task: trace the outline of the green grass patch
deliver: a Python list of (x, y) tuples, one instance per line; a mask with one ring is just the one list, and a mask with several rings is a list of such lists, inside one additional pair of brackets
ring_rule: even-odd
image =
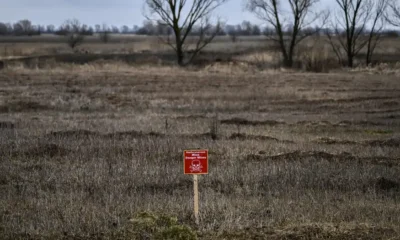
[(128, 230), (130, 234), (129, 235), (134, 239), (149, 239), (162, 240), (166, 239), (175, 240), (197, 240), (197, 234), (188, 226), (178, 223), (178, 218), (165, 215), (156, 215), (148, 212), (144, 212), (139, 214), (134, 218), (130, 220), (132, 227)]
[(375, 130), (365, 130), (365, 133), (373, 135), (382, 135), (393, 134), (394, 132), (393, 130), (381, 129), (377, 129)]

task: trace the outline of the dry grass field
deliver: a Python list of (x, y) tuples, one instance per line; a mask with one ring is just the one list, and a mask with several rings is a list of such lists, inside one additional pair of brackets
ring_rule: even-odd
[[(159, 37), (154, 36), (120, 35), (112, 34), (108, 43), (103, 43), (98, 36), (92, 36), (86, 37), (82, 45), (79, 46), (78, 49), (84, 49), (93, 54), (122, 53), (135, 53), (143, 51), (161, 52), (170, 50), (169, 46), (163, 44)], [(9, 56), (24, 56), (58, 54), (71, 53), (72, 51), (66, 42), (64, 37), (49, 35), (41, 35), (43, 36), (23, 37), (0, 37), (0, 56), (6, 57)], [(208, 51), (214, 51), (233, 52), (251, 48), (261, 48), (271, 43), (264, 37), (238, 37), (236, 42), (232, 42), (228, 36), (219, 36), (207, 48)], [(194, 44), (196, 39), (189, 38), (188, 41)]]
[[(386, 39), (377, 50), (375, 62), (386, 61), (391, 63), (348, 70), (340, 68), (326, 44), (320, 39), (307, 40), (297, 54), (301, 64), (291, 71), (279, 68), (279, 53), (263, 38), (240, 38), (234, 43), (227, 37), (217, 38), (193, 66), (183, 70), (173, 65), (174, 56), (157, 38), (133, 36), (113, 36), (107, 45), (92, 36), (80, 47), (90, 53), (74, 54), (58, 37), (42, 36), (25, 39), (0, 38), (0, 59), (4, 69), (0, 70), (0, 239), (194, 239), (185, 234), (186, 225), (201, 239), (400, 239), (400, 63), (400, 46), (392, 39)], [(192, 214), (192, 178), (183, 174), (182, 157), (183, 149), (205, 148), (210, 150), (210, 174), (200, 177), (200, 225), (196, 227)]]
[[(16, 65), (23, 68), (40, 69), (56, 68), (66, 64), (87, 64), (92, 66), (95, 61), (118, 61), (122, 63), (135, 66), (140, 65), (155, 65), (172, 66), (176, 64), (176, 57), (169, 46), (155, 36), (121, 35), (112, 34), (108, 43), (102, 43), (97, 35), (86, 37), (83, 43), (73, 50), (67, 44), (64, 37), (47, 35), (28, 37), (14, 37), (8, 36), (0, 38), (0, 68), (3, 68), (3, 62), (6, 61), (6, 67), (10, 66), (15, 69)], [(204, 50), (193, 63), (196, 66), (212, 68), (213, 62), (240, 63), (245, 66), (239, 68), (255, 72), (252, 70), (279, 69), (282, 65), (282, 60), (279, 48), (274, 41), (268, 40), (265, 36), (239, 37), (233, 42), (229, 36), (218, 36)], [(322, 36), (316, 36), (302, 42), (296, 50), (294, 68), (298, 70), (313, 72), (329, 72), (338, 70), (342, 68), (326, 37)], [(375, 50), (372, 60), (374, 66), (383, 63), (387, 64), (386, 69), (400, 69), (400, 45), (398, 39), (393, 37), (384, 37)], [(359, 55), (355, 57), (355, 65), (365, 67), (366, 49), (362, 49)], [(192, 48), (195, 44), (195, 39), (188, 38), (188, 49)]]
[[(179, 223), (192, 227), (200, 239), (400, 239), (400, 76), (398, 71), (341, 71), (325, 74), (277, 71), (245, 71), (236, 66), (217, 65), (212, 68), (187, 70), (164, 66), (132, 66), (115, 63), (101, 65), (67, 66), (44, 69), (11, 68), (0, 71), (0, 239), (153, 239), (148, 235), (133, 235), (135, 228), (131, 220), (139, 213), (144, 212), (177, 217)], [(182, 150), (191, 148), (207, 148), (210, 152), (210, 174), (200, 177), (200, 226), (194, 226), (192, 212), (192, 178), (182, 174)]]

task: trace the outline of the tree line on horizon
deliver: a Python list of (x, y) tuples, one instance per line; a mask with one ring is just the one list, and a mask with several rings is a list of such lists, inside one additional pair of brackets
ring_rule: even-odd
[[(399, 37), (399, 32), (395, 30), (387, 30), (387, 26), (400, 27), (400, 0), (335, 0), (336, 8), (332, 10), (316, 11), (315, 6), (321, 0), (243, 0), (245, 4), (245, 10), (253, 14), (263, 22), (264, 28), (246, 21), (236, 25), (227, 25), (218, 19), (212, 22), (212, 12), (230, 0), (194, 0), (189, 3), (187, 0), (144, 0), (144, 11), (146, 20), (141, 27), (137, 26), (130, 28), (126, 26), (121, 27), (102, 25), (89, 26), (81, 23), (76, 19), (70, 19), (56, 29), (53, 25), (44, 26), (34, 25), (28, 20), (22, 20), (14, 24), (6, 23), (0, 23), (0, 35), (30, 36), (45, 33), (57, 34), (66, 37), (68, 45), (73, 48), (81, 44), (86, 36), (98, 34), (103, 42), (108, 42), (112, 33), (147, 35), (159, 36), (161, 40), (175, 51), (179, 65), (184, 66), (190, 63), (216, 36), (229, 35), (234, 42), (238, 36), (264, 36), (276, 43), (282, 55), (284, 67), (293, 67), (296, 49), (303, 40), (314, 35), (322, 35), (326, 36), (333, 51), (341, 64), (350, 67), (354, 67), (354, 59), (362, 49), (366, 49), (366, 65), (370, 64), (375, 50), (385, 36)], [(197, 41), (190, 48), (187, 40), (189, 36), (197, 36)], [(288, 8), (283, 10), (282, 3), (287, 2)]]
[[(172, 35), (172, 29), (159, 22), (154, 23), (147, 20), (143, 22), (142, 26), (134, 25), (131, 27), (124, 25), (120, 27), (113, 25), (110, 26), (106, 24), (97, 24), (92, 26), (82, 23), (82, 24), (76, 19), (70, 19), (65, 21), (64, 24), (58, 27), (52, 24), (46, 25), (36, 25), (26, 18), (15, 23), (6, 23), (0, 22), (0, 36), (32, 36), (44, 34), (66, 35), (64, 34), (69, 31), (70, 22), (73, 21), (78, 24), (81, 32), (85, 35), (90, 36), (96, 34), (107, 32), (111, 34), (131, 34), (152, 36), (163, 35)], [(221, 29), (219, 29), (218, 35), (223, 36), (229, 35), (230, 36), (259, 36), (269, 34), (274, 31), (272, 27), (264, 27), (245, 20), (240, 24), (233, 25), (227, 24)], [(400, 31), (393, 30), (389, 30), (387, 32), (396, 35), (400, 36)], [(198, 32), (192, 31), (191, 35), (198, 35)]]

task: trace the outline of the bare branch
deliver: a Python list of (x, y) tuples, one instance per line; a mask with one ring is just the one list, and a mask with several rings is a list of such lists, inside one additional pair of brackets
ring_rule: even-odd
[(63, 25), (61, 26), (61, 30), (63, 33), (63, 35), (65, 35), (68, 46), (72, 48), (73, 49), (83, 43), (85, 36), (85, 27), (76, 19), (71, 19), (66, 21), (65, 21)]
[(398, 27), (400, 27), (400, 7), (398, 3), (399, 2), (394, 1), (391, 1), (390, 5), (389, 3), (389, 10), (390, 10), (385, 16), (386, 21), (390, 23), (392, 25)]
[[(283, 54), (284, 64), (288, 67), (292, 67), (295, 49), (300, 42), (308, 37), (313, 35), (319, 32), (323, 25), (325, 25), (326, 20), (322, 21), (320, 26), (311, 26), (318, 20), (323, 19), (324, 13), (320, 13), (316, 14), (312, 12), (312, 7), (320, 0), (287, 0), (290, 7), (290, 13), (286, 14), (281, 8), (282, 0), (248, 0), (247, 2), (246, 9), (254, 14), (258, 18), (274, 28), (276, 34), (267, 35), (270, 39), (279, 43), (281, 53)], [(286, 33), (284, 30), (284, 22), (290, 26)], [(287, 32), (288, 33), (289, 36), (285, 36)]]
[(196, 46), (193, 51), (192, 55), (189, 61), (190, 63), (198, 54), (198, 53), (202, 51), (208, 44), (212, 42), (215, 37), (217, 36), (221, 29), (221, 23), (219, 19), (214, 29), (212, 29), (213, 27), (210, 23), (208, 18), (205, 18), (201, 23), (200, 27), (199, 38), (197, 41)]
[[(330, 26), (334, 29), (335, 35), (335, 39), (331, 36), (328, 35), (333, 50), (337, 53), (343, 53), (336, 48), (340, 47), (346, 55), (347, 61), (347, 66), (353, 67), (354, 63), (354, 58), (359, 54), (362, 49), (367, 48), (367, 57), (366, 62), (369, 63), (380, 38), (385, 23), (384, 18), (388, 3), (389, 0), (335, 0), (340, 11), (335, 16), (334, 21), (331, 21)], [(335, 42), (339, 42), (338, 46)]]
[[(185, 65), (184, 60), (185, 49), (189, 49), (186, 43), (188, 37), (191, 33), (197, 24), (208, 19), (210, 15), (216, 8), (229, 0), (192, 0), (189, 5), (186, 0), (146, 0), (146, 5), (149, 10), (146, 16), (149, 20), (152, 16), (157, 18), (159, 22), (168, 26), (173, 30), (175, 37), (175, 44), (171, 44), (170, 42), (165, 42), (176, 52), (179, 65)], [(189, 63), (199, 51), (200, 51), (214, 39), (200, 35), (199, 38), (200, 44), (198, 43), (196, 47), (196, 54), (190, 58)]]

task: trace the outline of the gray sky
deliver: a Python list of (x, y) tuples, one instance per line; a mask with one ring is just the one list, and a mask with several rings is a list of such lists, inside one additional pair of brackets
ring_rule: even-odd
[[(22, 19), (29, 19), (35, 24), (45, 25), (52, 24), (59, 26), (64, 20), (72, 18), (77, 18), (83, 23), (91, 25), (106, 23), (106, 24), (119, 26), (126, 25), (130, 27), (134, 25), (141, 25), (144, 19), (142, 14), (143, 0), (0, 0), (2, 3), (0, 10), (0, 22), (15, 22)], [(248, 20), (255, 23), (261, 23), (249, 13), (243, 11), (243, 0), (231, 0), (219, 8), (215, 13), (229, 24), (236, 24), (240, 23), (244, 20)], [(321, 0), (320, 8), (325, 8), (331, 4), (332, 0)]]

